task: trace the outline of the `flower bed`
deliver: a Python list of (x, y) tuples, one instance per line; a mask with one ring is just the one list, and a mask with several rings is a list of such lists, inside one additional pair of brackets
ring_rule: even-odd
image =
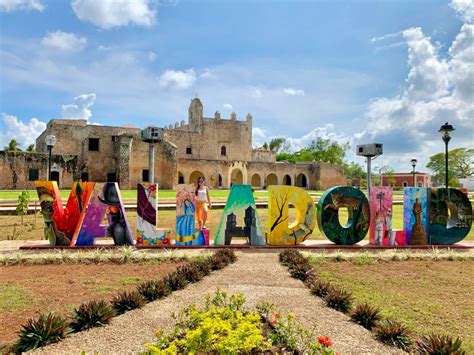
[(334, 354), (331, 340), (326, 336), (315, 337), (314, 330), (309, 331), (296, 324), (294, 315), (290, 313), (285, 314), (275, 309), (273, 305), (268, 303), (260, 303), (256, 308), (256, 312), (249, 311), (245, 306), (245, 300), (242, 294), (236, 294), (229, 297), (225, 291), (217, 290), (213, 296), (207, 296), (203, 307), (192, 305), (182, 310), (177, 317), (175, 328), (166, 335), (162, 329), (157, 332), (157, 341), (152, 344), (147, 344), (148, 354), (201, 353), (219, 354), (248, 353), (284, 353), (319, 354)]
[(11, 347), (4, 349), (0, 349), (3, 353), (28, 351), (60, 340), (72, 333), (108, 324), (115, 316), (140, 307), (149, 302), (165, 297), (174, 291), (184, 288), (189, 284), (200, 280), (213, 271), (219, 270), (236, 261), (236, 256), (232, 250), (224, 249), (217, 251), (214, 255), (193, 261), (181, 266), (161, 280), (153, 280), (140, 283), (135, 291), (118, 293), (110, 302), (102, 301), (92, 301), (83, 303), (70, 314), (70, 320), (51, 313), (39, 314), (29, 319), (20, 329), (18, 341)]
[(310, 261), (306, 258), (298, 251), (293, 249), (290, 249), (280, 253), (279, 258), (281, 263), (289, 268), (289, 271), (292, 276), (304, 282), (306, 286), (310, 289), (312, 294), (322, 298), (328, 306), (345, 313), (349, 315), (352, 321), (374, 332), (375, 337), (380, 341), (386, 344), (395, 346), (405, 351), (423, 354), (462, 354), (466, 353), (461, 349), (462, 342), (459, 337), (454, 338), (448, 335), (436, 335), (438, 334), (425, 335), (414, 341), (412, 333), (406, 326), (393, 319), (384, 319), (381, 315), (379, 309), (366, 304), (359, 304), (354, 307), (354, 299), (351, 292), (342, 288), (332, 284), (328, 281), (319, 279)]

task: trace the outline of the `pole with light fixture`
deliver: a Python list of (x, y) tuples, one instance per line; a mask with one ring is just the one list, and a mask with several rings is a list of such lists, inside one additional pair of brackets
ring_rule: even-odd
[(444, 141), (445, 145), (445, 185), (447, 190), (448, 200), (449, 198), (449, 192), (448, 185), (449, 187), (448, 168), (448, 144), (451, 138), (449, 133), (455, 130), (452, 125), (448, 124), (448, 122), (445, 123), (445, 124), (441, 126), (438, 132), (440, 133), (443, 141)]
[(48, 135), (45, 140), (48, 150), (49, 154), (48, 171), (48, 180), (51, 181), (51, 175), (52, 157), (52, 150), (55, 145), (57, 141), (56, 137), (53, 135)]
[(417, 186), (416, 185), (415, 168), (417, 163), (417, 159), (412, 159), (411, 162), (413, 168), (412, 172), (413, 176), (413, 187)]

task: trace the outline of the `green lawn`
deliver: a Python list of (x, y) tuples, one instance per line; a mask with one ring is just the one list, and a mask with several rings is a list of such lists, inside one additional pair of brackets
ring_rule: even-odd
[(392, 317), (406, 324), (415, 334), (427, 334), (434, 333), (460, 336), (463, 340), (464, 348), (468, 354), (474, 354), (474, 300), (472, 296), (474, 292), (474, 261), (451, 261), (412, 260), (397, 262), (376, 262), (370, 265), (357, 265), (347, 262), (330, 262), (314, 265), (319, 275), (351, 291), (358, 303), (366, 302), (381, 309), (384, 316)]

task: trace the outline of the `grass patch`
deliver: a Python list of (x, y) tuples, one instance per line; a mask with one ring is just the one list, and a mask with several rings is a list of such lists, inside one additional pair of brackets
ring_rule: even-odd
[(127, 277), (123, 277), (120, 279), (120, 283), (124, 286), (135, 285), (143, 281), (143, 279), (142, 277), (132, 276), (125, 276)]
[(383, 316), (396, 319), (405, 324), (417, 334), (427, 334), (434, 333), (460, 336), (463, 340), (463, 346), (468, 353), (474, 353), (474, 301), (471, 295), (474, 294), (474, 263), (470, 261), (453, 261), (409, 260), (405, 261), (384, 262), (365, 265), (359, 265), (352, 263), (345, 263), (328, 262), (316, 266), (319, 276), (352, 292), (357, 303), (367, 303), (374, 307), (380, 308)]
[(5, 284), (0, 286), (0, 312), (12, 311), (22, 309), (33, 301), (33, 298), (29, 296), (26, 290), (21, 287), (10, 285)]

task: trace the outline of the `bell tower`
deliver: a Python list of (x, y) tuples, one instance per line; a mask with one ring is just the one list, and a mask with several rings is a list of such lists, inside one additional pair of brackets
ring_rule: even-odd
[(199, 98), (197, 97), (193, 99), (192, 98), (188, 111), (188, 115), (189, 123), (191, 130), (195, 132), (202, 133), (203, 119), (203, 106)]

